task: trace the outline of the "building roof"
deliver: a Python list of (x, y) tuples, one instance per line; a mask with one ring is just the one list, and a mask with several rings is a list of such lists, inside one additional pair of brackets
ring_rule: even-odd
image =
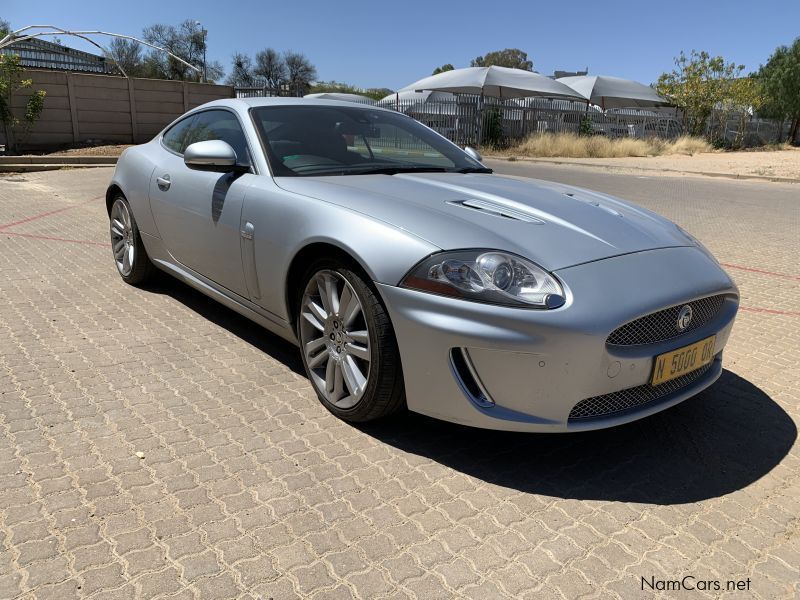
[(23, 67), (40, 69), (100, 73), (112, 73), (116, 71), (113, 61), (109, 61), (105, 57), (37, 38), (16, 42), (9, 46), (0, 50), (0, 54), (15, 54), (20, 56), (20, 63)]

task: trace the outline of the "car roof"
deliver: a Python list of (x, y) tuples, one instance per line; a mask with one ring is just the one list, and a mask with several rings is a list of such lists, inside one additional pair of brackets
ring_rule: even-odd
[(235, 98), (216, 100), (200, 105), (204, 108), (214, 106), (225, 106), (239, 110), (246, 110), (253, 107), (290, 105), (301, 106), (316, 106), (359, 107), (372, 110), (389, 110), (369, 104), (363, 104), (345, 101), (310, 98), (288, 97), (252, 97), (250, 98)]

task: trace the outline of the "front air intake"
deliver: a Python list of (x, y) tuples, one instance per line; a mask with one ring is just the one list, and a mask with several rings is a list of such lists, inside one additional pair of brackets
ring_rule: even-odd
[(450, 359), (453, 372), (461, 388), (471, 401), (479, 406), (484, 407), (495, 406), (481, 382), (469, 356), (467, 348), (453, 348), (450, 352)]

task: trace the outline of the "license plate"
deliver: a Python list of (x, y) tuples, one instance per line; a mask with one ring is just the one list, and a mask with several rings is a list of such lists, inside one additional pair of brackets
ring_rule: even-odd
[(714, 359), (715, 336), (711, 336), (695, 343), (660, 355), (655, 358), (655, 363), (651, 381), (651, 385), (658, 385), (698, 369), (710, 363)]

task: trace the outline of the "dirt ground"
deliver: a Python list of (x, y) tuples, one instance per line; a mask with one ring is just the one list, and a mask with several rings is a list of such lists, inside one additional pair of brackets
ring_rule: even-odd
[(641, 169), (656, 170), (664, 172), (732, 174), (741, 177), (753, 176), (800, 179), (800, 147), (785, 150), (769, 151), (715, 152), (690, 155), (671, 155), (648, 157), (604, 158), (535, 158), (536, 161), (577, 164), (636, 170)]
[(89, 147), (69, 149), (51, 153), (48, 155), (53, 156), (118, 156), (126, 149), (131, 146), (128, 144), (124, 144), (122, 145), (108, 145)]

